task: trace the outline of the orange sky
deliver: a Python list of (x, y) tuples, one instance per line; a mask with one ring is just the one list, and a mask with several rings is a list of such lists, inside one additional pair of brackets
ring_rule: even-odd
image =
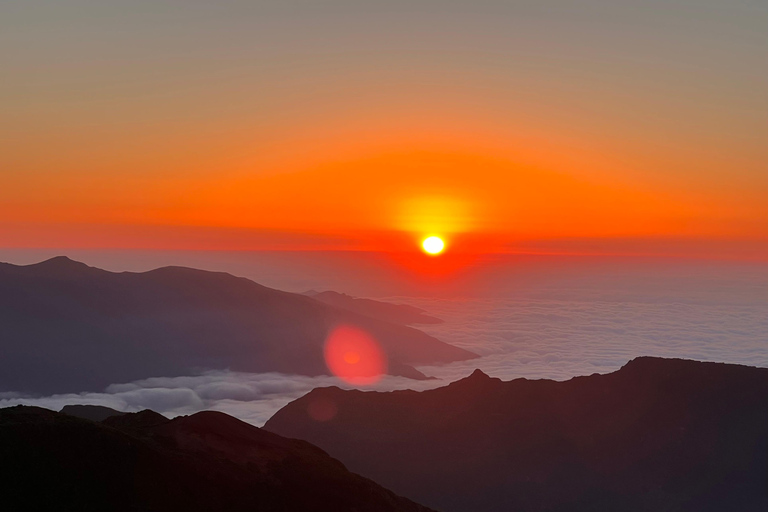
[(480, 1), (468, 12), (451, 3), (438, 12), (395, 1), (385, 13), (348, 4), (342, 11), (249, 5), (227, 1), (190, 10), (172, 1), (162, 7), (139, 0), (125, 13), (120, 6), (89, 7), (66, 0), (40, 9), (20, 5), (0, 18), (9, 49), (5, 78), (0, 85), (0, 247), (100, 247), (181, 249), (322, 249), (416, 250), (423, 235), (442, 234), (453, 252), (503, 252), (549, 247), (556, 251), (610, 250), (611, 242), (635, 252), (673, 239), (761, 247), (768, 238), (768, 189), (764, 57), (766, 11), (689, 5), (696, 13), (659, 12), (594, 0), (594, 9), (574, 10), (564, 1), (548, 12)]
[(599, 157), (583, 148), (573, 151), (531, 137), (505, 148), (503, 141), (486, 136), (480, 144), (464, 133), (440, 145), (431, 140), (394, 144), (389, 148), (343, 139), (307, 156), (285, 157), (270, 169), (249, 170), (239, 163), (212, 172), (186, 173), (176, 168), (163, 174), (72, 172), (64, 176), (15, 175), (3, 192), (1, 225), (5, 247), (90, 247), (224, 249), (327, 249), (408, 250), (429, 233), (444, 236), (453, 250), (489, 252), (510, 251), (533, 240), (571, 239), (656, 238), (762, 239), (765, 220), (760, 194), (739, 196), (739, 202), (723, 194), (685, 188), (659, 181), (643, 180), (622, 169), (603, 152)]

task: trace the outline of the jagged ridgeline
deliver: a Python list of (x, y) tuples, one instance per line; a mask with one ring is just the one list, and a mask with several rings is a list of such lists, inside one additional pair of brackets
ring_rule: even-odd
[[(567, 511), (768, 511), (768, 369), (673, 359), (637, 358), (614, 373), (574, 378), (565, 382), (519, 379), (504, 383), (477, 370), (470, 377), (431, 391), (363, 392), (332, 387), (316, 389), (277, 412), (264, 428), (285, 436), (309, 440), (343, 462), (352, 470), (373, 479), (402, 495), (446, 512)], [(334, 414), (312, 414), (322, 407)]]

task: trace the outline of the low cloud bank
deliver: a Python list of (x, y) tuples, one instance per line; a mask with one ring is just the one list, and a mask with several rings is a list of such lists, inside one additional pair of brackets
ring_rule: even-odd
[[(273, 373), (255, 374), (224, 371), (212, 371), (193, 376), (151, 378), (129, 383), (112, 385), (102, 392), (52, 395), (45, 397), (26, 397), (11, 393), (0, 394), (0, 407), (7, 407), (21, 404), (38, 406), (58, 411), (66, 405), (77, 404), (100, 405), (128, 412), (151, 409), (170, 417), (190, 414), (203, 410), (215, 410), (225, 412), (260, 427), (281, 407), (317, 387), (334, 386), (350, 389), (354, 387), (334, 377), (311, 377)], [(399, 377), (386, 376), (376, 384), (359, 388), (372, 390), (413, 389), (426, 389), (446, 384), (440, 381), (415, 381)]]
[(422, 329), (444, 341), (480, 354), (482, 359), (443, 366), (418, 368), (425, 373), (450, 381), (468, 375), (477, 366), (489, 374), (507, 380), (521, 377), (565, 380), (580, 375), (612, 372), (639, 355), (724, 362), (768, 367), (768, 296), (743, 302), (708, 300), (699, 295), (656, 302), (592, 295), (587, 299), (484, 299), (457, 301), (397, 298), (402, 302), (419, 306), (442, 318), (450, 319), (446, 324), (426, 326)]

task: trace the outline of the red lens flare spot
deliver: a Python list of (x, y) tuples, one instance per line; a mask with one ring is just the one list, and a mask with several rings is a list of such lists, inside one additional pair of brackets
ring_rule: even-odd
[(335, 328), (331, 331), (326, 340), (324, 350), (326, 365), (332, 374), (351, 384), (358, 385), (372, 384), (378, 381), (387, 370), (387, 358), (380, 346), (370, 334), (358, 328), (346, 324)]

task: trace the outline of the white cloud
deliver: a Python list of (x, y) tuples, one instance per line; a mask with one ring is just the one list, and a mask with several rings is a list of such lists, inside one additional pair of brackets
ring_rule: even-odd
[[(59, 411), (64, 405), (77, 404), (102, 405), (122, 411), (133, 412), (149, 408), (170, 417), (189, 414), (208, 409), (222, 411), (254, 424), (261, 425), (281, 407), (317, 387), (328, 386), (353, 387), (336, 378), (327, 376), (312, 377), (274, 373), (255, 374), (226, 371), (213, 371), (191, 376), (150, 378), (129, 383), (111, 385), (104, 392), (92, 393), (65, 394), (34, 398), (9, 394), (0, 397), (0, 408), (21, 404), (38, 406)], [(418, 382), (399, 377), (385, 376), (380, 382), (360, 389), (377, 390), (406, 389), (426, 389), (444, 384), (438, 381)]]
[(594, 291), (588, 299), (504, 298), (455, 301), (399, 298), (397, 300), (419, 306), (446, 320), (445, 324), (422, 326), (423, 330), (445, 341), (484, 355), (481, 360), (463, 362), (440, 367), (419, 367), (423, 372), (449, 380), (466, 375), (476, 367), (505, 380), (521, 377), (564, 379), (596, 372), (604, 373), (615, 370), (632, 358), (644, 355), (718, 361), (768, 367), (768, 299), (739, 302), (720, 302), (697, 295), (672, 301), (647, 301), (601, 297)]

